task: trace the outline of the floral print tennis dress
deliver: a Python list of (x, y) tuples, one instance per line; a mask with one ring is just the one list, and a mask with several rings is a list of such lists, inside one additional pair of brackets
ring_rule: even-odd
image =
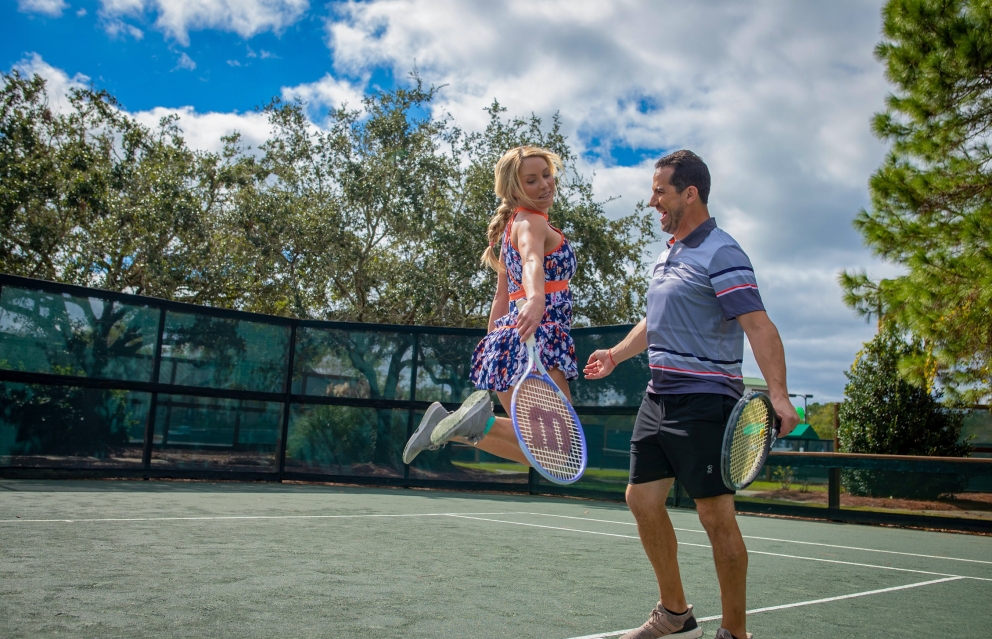
[[(525, 293), (520, 283), (522, 279), (522, 257), (510, 239), (512, 226), (517, 213), (523, 210), (541, 215), (547, 219), (547, 215), (534, 210), (517, 208), (507, 225), (502, 244), (502, 260), (507, 270), (510, 301), (509, 312), (495, 322), (495, 329), (484, 337), (473, 353), (470, 379), (477, 388), (501, 392), (507, 391), (527, 367), (527, 351), (516, 329), (518, 310), (513, 301), (525, 298)], [(551, 226), (561, 239), (557, 247), (545, 255), (544, 267), (546, 284), (544, 319), (535, 334), (541, 361), (548, 370), (560, 368), (568, 381), (579, 377), (573, 340), (569, 333), (572, 320), (573, 298), (567, 283), (576, 274), (577, 264), (575, 253), (561, 231)]]

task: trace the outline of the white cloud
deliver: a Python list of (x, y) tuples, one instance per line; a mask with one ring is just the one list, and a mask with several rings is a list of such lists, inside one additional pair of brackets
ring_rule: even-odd
[[(744, 246), (755, 264), (767, 307), (787, 342), (791, 385), (797, 392), (813, 392), (819, 398), (839, 397), (853, 354), (874, 330), (843, 306), (835, 276), (841, 268), (880, 266), (863, 247), (850, 222), (856, 212), (867, 204), (867, 180), (886, 150), (870, 133), (869, 118), (882, 108), (889, 88), (872, 51), (879, 38), (881, 0), (844, 0), (828, 3), (797, 3), (781, 0), (757, 3), (564, 0), (556, 2), (465, 0), (385, 0), (341, 5), (326, 23), (337, 75), (363, 77), (380, 65), (402, 78), (416, 64), (425, 81), (446, 85), (435, 108), (451, 113), (463, 128), (480, 129), (487, 121), (483, 108), (495, 97), (515, 116), (533, 112), (547, 119), (558, 110), (572, 142), (579, 151), (614, 146), (653, 151), (692, 148), (706, 160), (714, 177), (710, 211)], [(598, 196), (621, 195), (607, 210), (618, 216), (649, 195), (651, 160), (638, 167), (618, 167), (587, 154), (581, 170), (596, 173), (594, 184)], [(759, 372), (751, 360), (748, 374)]]
[(155, 27), (184, 45), (189, 45), (189, 30), (216, 29), (234, 32), (246, 38), (267, 31), (280, 31), (298, 20), (309, 9), (309, 0), (101, 0), (101, 15), (111, 21), (126, 18), (138, 18), (147, 13), (155, 14)]
[(137, 41), (145, 37), (145, 32), (133, 25), (115, 18), (115, 19), (103, 21), (103, 30), (112, 38), (125, 38), (129, 35)]
[(179, 68), (187, 70), (195, 70), (197, 64), (184, 52), (182, 52), (177, 62), (176, 68)]
[(64, 0), (18, 0), (18, 10), (27, 13), (39, 13), (54, 17), (59, 17), (68, 6)]
[(12, 67), (17, 70), (23, 75), (29, 77), (37, 75), (46, 80), (46, 88), (50, 108), (54, 111), (58, 111), (68, 106), (68, 96), (72, 89), (82, 89), (88, 87), (90, 83), (90, 77), (78, 73), (71, 77), (64, 71), (50, 65), (43, 60), (42, 56), (37, 53), (32, 53), (17, 63)]
[(303, 84), (296, 86), (283, 88), (281, 98), (286, 101), (300, 100), (308, 105), (312, 111), (318, 111), (323, 108), (339, 108), (345, 105), (353, 109), (360, 107), (363, 96), (364, 83), (360, 85), (344, 80), (337, 79), (326, 73), (325, 76), (316, 82)]
[[(150, 128), (156, 127), (162, 118), (172, 115), (179, 115), (179, 124), (187, 144), (194, 149), (218, 153), (224, 147), (221, 137), (237, 131), (241, 133), (244, 145), (256, 148), (268, 139), (272, 131), (266, 116), (258, 112), (236, 113), (197, 113), (193, 107), (186, 106), (175, 109), (161, 107), (129, 114), (140, 123)], [(50, 65), (38, 53), (33, 53), (12, 67), (24, 75), (31, 76), (36, 74), (45, 79), (49, 105), (56, 112), (68, 107), (68, 95), (72, 88), (87, 88), (90, 83), (90, 78), (80, 73), (70, 77), (66, 72)]]
[(266, 116), (258, 112), (236, 113), (220, 113), (216, 112), (198, 113), (189, 105), (177, 109), (160, 107), (131, 114), (137, 121), (148, 127), (156, 127), (162, 118), (172, 115), (179, 115), (179, 124), (186, 142), (193, 149), (218, 153), (224, 147), (221, 137), (237, 131), (241, 133), (243, 142), (247, 145), (256, 148), (268, 139), (272, 131)]

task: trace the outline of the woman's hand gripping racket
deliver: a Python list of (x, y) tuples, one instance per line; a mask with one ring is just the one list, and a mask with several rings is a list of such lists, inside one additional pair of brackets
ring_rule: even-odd
[[(584, 434), (579, 420), (569, 401), (548, 374), (537, 353), (535, 338), (533, 334), (525, 343), (529, 359), (526, 373), (517, 381), (511, 402), (511, 417), (515, 433), (523, 453), (534, 469), (549, 481), (559, 484), (570, 484), (578, 480), (584, 472), (587, 462), (587, 449)], [(522, 307), (524, 300), (517, 300), (518, 309)]]
[(731, 490), (740, 490), (752, 483), (762, 469), (780, 428), (780, 422), (767, 395), (757, 392), (751, 392), (740, 399), (731, 414), (726, 427), (721, 454), (721, 471), (724, 484)]

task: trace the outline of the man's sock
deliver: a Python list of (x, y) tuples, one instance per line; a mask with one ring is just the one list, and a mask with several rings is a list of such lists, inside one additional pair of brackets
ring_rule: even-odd
[(684, 615), (687, 611), (688, 613), (688, 608), (680, 613), (675, 612), (665, 607), (665, 610), (671, 614), (675, 616), (679, 616)]

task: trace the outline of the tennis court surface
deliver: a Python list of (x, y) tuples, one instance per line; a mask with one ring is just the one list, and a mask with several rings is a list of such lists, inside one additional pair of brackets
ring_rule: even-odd
[[(632, 517), (623, 504), (542, 497), (285, 484), (131, 481), (4, 481), (0, 481), (0, 635), (4, 637), (387, 637), (436, 638), (495, 637), (558, 639), (609, 637), (643, 622), (658, 597), (652, 571), (640, 546)], [(738, 518), (749, 549), (749, 629), (760, 639), (776, 637), (980, 636), (992, 625), (992, 537), (743, 516)], [(709, 638), (718, 628), (719, 601), (708, 541), (693, 510), (672, 510), (680, 542), (680, 560), (687, 593)]]

